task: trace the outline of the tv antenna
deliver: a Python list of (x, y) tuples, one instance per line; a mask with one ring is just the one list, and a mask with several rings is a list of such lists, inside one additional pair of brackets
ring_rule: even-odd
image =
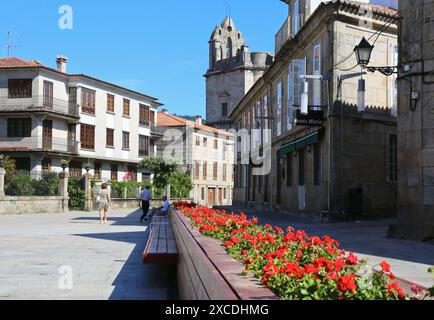
[(6, 57), (9, 58), (11, 57), (11, 49), (16, 48), (20, 47), (19, 46), (12, 43), (12, 37), (15, 36), (19, 35), (19, 33), (15, 32), (14, 32), (11, 30), (5, 30), (4, 33), (6, 33), (6, 44), (4, 47), (4, 48), (6, 52)]

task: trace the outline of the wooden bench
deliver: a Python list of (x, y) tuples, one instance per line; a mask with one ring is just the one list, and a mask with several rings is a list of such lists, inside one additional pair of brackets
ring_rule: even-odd
[(143, 263), (162, 264), (177, 264), (178, 260), (178, 252), (174, 233), (171, 225), (170, 216), (154, 216), (149, 227), (150, 231), (149, 235), (143, 255)]

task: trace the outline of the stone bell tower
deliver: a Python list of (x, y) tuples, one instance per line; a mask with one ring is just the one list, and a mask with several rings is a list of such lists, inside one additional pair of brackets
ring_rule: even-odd
[(205, 75), (206, 81), (206, 93), (207, 125), (222, 129), (229, 129), (231, 125), (229, 115), (248, 91), (273, 61), (272, 54), (259, 52), (250, 53), (241, 31), (236, 28), (234, 21), (230, 17), (226, 17), (221, 24), (215, 28), (209, 41), (209, 69)]

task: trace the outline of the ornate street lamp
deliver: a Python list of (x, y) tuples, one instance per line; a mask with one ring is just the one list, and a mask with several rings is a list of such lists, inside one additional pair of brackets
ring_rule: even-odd
[(355, 47), (354, 52), (355, 52), (358, 65), (365, 67), (369, 64), (372, 52), (374, 48), (366, 39), (364, 36), (363, 38), (359, 44)]
[(374, 46), (372, 45), (363, 37), (360, 43), (355, 47), (354, 52), (355, 52), (358, 65), (370, 72), (373, 73), (377, 71), (387, 76), (390, 76), (398, 72), (399, 66), (383, 66), (379, 67), (373, 66), (368, 66)]

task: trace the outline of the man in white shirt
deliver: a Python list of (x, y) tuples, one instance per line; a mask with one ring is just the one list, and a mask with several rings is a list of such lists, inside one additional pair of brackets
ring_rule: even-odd
[(144, 220), (148, 220), (148, 217), (147, 217), (149, 210), (150, 207), (151, 193), (150, 191), (146, 186), (140, 194), (140, 198), (142, 203), (142, 207), (143, 213), (141, 217), (140, 222), (143, 222)]

